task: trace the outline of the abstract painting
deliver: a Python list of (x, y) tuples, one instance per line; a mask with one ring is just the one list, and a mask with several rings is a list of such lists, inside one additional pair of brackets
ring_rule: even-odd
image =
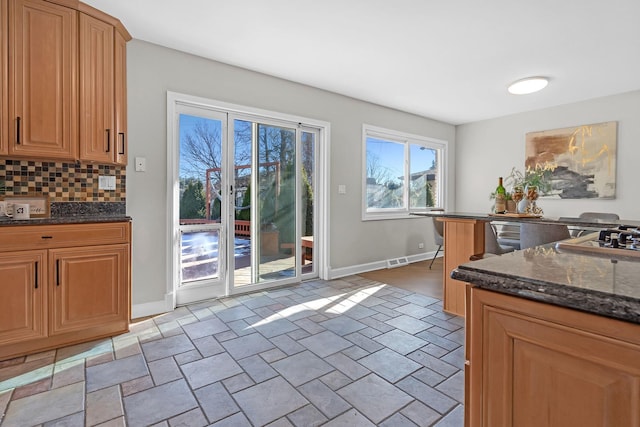
[(617, 122), (608, 122), (567, 128), (526, 133), (525, 168), (528, 172), (534, 171), (544, 173), (548, 186), (539, 195), (548, 198), (579, 199), (590, 198), (611, 199), (615, 198), (616, 180), (616, 164)]

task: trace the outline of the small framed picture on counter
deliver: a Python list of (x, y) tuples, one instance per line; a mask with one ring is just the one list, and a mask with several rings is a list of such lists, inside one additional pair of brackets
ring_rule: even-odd
[(19, 195), (12, 196), (0, 196), (0, 201), (4, 201), (6, 212), (10, 213), (13, 212), (13, 204), (29, 204), (29, 214), (30, 218), (50, 218), (50, 204), (48, 195)]

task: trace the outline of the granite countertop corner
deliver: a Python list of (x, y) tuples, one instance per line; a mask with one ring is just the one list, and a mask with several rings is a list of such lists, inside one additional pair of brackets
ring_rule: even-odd
[(450, 274), (452, 278), (466, 282), (476, 287), (570, 308), (640, 324), (640, 259), (636, 258), (587, 255), (557, 251), (554, 244), (549, 244), (462, 264)]

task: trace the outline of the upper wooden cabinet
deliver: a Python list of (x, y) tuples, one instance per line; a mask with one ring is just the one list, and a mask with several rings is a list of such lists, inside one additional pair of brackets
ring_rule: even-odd
[(84, 160), (103, 162), (111, 162), (115, 160), (114, 131), (114, 31), (112, 26), (92, 17), (80, 14), (80, 112), (81, 116), (80, 125), (80, 158)]
[(77, 11), (41, 0), (13, 0), (9, 5), (9, 155), (16, 155), (57, 159), (76, 159), (78, 150), (77, 77), (77, 42), (78, 15)]
[(8, 89), (7, 66), (8, 25), (5, 25), (8, 14), (8, 4), (6, 0), (0, 0), (0, 24), (0, 77), (1, 81), (0, 88), (0, 155), (8, 155), (8, 127), (7, 123), (8, 111)]
[(127, 153), (128, 149), (127, 132), (127, 96), (126, 73), (126, 40), (121, 33), (116, 32), (115, 37), (115, 127), (115, 164), (126, 165), (128, 156)]
[(126, 80), (126, 43), (131, 37), (118, 20), (80, 2), (69, 0), (1, 0), (0, 17), (7, 35), (3, 39), (4, 53), (0, 59), (8, 62), (7, 76), (2, 80), (8, 90), (1, 93), (8, 98), (8, 109), (2, 109), (1, 116), (4, 137), (0, 143), (0, 155), (45, 159), (79, 160), (111, 164), (126, 164), (126, 117)]

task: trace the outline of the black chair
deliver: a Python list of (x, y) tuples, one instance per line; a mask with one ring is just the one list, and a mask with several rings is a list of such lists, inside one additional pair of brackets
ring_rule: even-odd
[(433, 257), (429, 266), (429, 269), (431, 269), (434, 261), (438, 255), (441, 249), (444, 244), (444, 224), (442, 221), (438, 221), (436, 217), (432, 217), (434, 236), (434, 241), (436, 245), (438, 245), (437, 251)]

